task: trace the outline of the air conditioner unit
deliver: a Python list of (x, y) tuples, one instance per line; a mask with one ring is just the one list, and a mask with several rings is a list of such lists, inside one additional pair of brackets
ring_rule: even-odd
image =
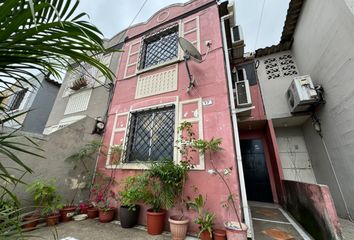
[(231, 34), (232, 48), (233, 58), (237, 59), (239, 58), (243, 58), (244, 53), (244, 49), (245, 45), (244, 42), (242, 29), (240, 25), (236, 25), (236, 26), (231, 27), (230, 32), (231, 30)]
[(295, 77), (291, 83), (286, 93), (286, 96), (289, 108), (291, 113), (303, 112), (308, 111), (311, 106), (315, 103), (319, 101), (319, 98), (312, 81), (310, 75), (306, 75), (304, 76)]
[(237, 107), (247, 107), (252, 105), (252, 103), (250, 91), (249, 82), (247, 79), (246, 70), (243, 68), (237, 70), (237, 74), (236, 76), (237, 80), (235, 84), (236, 92), (236, 103)]

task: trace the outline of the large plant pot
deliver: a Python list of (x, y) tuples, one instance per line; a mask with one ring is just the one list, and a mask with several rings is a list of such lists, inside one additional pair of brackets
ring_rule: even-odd
[(40, 219), (40, 215), (36, 214), (30, 214), (32, 215), (28, 215), (23, 217), (23, 221), (26, 222), (26, 223), (22, 225), (22, 228), (26, 231), (30, 231), (34, 229), (35, 229), (38, 224)]
[(99, 212), (97, 208), (93, 207), (88, 209), (87, 208), (87, 212), (88, 218), (93, 219), (98, 217), (98, 212)]
[(140, 208), (139, 204), (135, 206), (135, 211), (131, 210), (129, 210), (129, 207), (125, 206), (121, 206), (120, 209), (119, 213), (121, 225), (121, 227), (126, 228), (131, 228), (135, 226), (137, 224), (139, 216)]
[[(246, 224), (241, 223), (241, 227), (238, 222), (228, 222), (226, 223), (225, 223), (227, 239), (230, 240), (247, 240), (247, 232), (248, 228)], [(232, 226), (234, 227), (229, 227)]]
[(115, 210), (116, 209), (112, 208), (108, 210), (99, 210), (99, 221), (102, 223), (107, 223), (112, 221), (114, 217)]
[(173, 240), (184, 240), (186, 237), (187, 231), (188, 229), (189, 219), (185, 217), (175, 216), (170, 216), (170, 217), (168, 220), (170, 224), (170, 229), (172, 237)]
[(219, 229), (215, 229), (214, 231), (213, 229), (213, 239), (216, 240), (226, 240), (226, 231), (224, 230)]
[(60, 214), (58, 213), (53, 213), (55, 214), (51, 214), (47, 216), (47, 221), (46, 219), (47, 225), (48, 226), (53, 226), (59, 223)]
[(153, 212), (153, 210), (152, 209), (148, 209), (147, 212), (147, 228), (148, 234), (153, 235), (158, 235), (162, 233), (164, 229), (164, 225), (166, 214), (166, 210), (161, 210), (161, 212)]
[(59, 212), (60, 214), (60, 218), (61, 222), (67, 222), (71, 220), (73, 215), (74, 215), (76, 210), (77, 206), (67, 206), (63, 207)]
[(212, 240), (212, 235), (209, 231), (205, 230), (204, 231), (200, 233), (199, 238), (202, 240)]

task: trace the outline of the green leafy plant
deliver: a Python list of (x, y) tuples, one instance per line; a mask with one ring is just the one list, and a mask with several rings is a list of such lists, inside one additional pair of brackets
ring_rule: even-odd
[(126, 178), (122, 181), (123, 186), (122, 190), (118, 191), (119, 198), (118, 198), (121, 204), (122, 205), (128, 207), (130, 211), (136, 211), (136, 204), (143, 199), (144, 195), (144, 191), (141, 187), (140, 185), (143, 181), (144, 184), (144, 179), (141, 179), (145, 176), (139, 175), (137, 176), (130, 176)]
[(116, 183), (115, 179), (100, 172), (96, 173), (95, 183), (92, 185), (91, 190), (91, 194), (90, 198), (93, 205), (103, 211), (111, 209), (117, 200), (117, 198), (115, 194), (110, 188), (112, 186), (116, 185)]
[(37, 180), (33, 182), (28, 186), (26, 191), (32, 194), (33, 200), (36, 205), (37, 206), (42, 208), (42, 214), (46, 215), (49, 214), (54, 213), (63, 206), (60, 203), (61, 199), (60, 195), (57, 193), (57, 189), (55, 185), (55, 179), (51, 179), (47, 181), (39, 180)]
[(219, 176), (219, 177), (222, 181), (226, 187), (228, 191), (228, 195), (227, 200), (223, 202), (223, 206), (227, 207), (231, 205), (238, 222), (239, 226), (242, 227), (241, 220), (237, 210), (235, 201), (234, 196), (228, 182), (227, 181), (226, 177), (231, 174), (231, 169), (224, 169), (221, 171), (216, 168), (214, 161), (212, 158), (212, 154), (223, 150), (224, 149), (220, 146), (222, 143), (222, 139), (220, 138), (214, 139), (216, 138), (212, 138), (210, 141), (200, 139), (195, 141), (192, 145), (197, 149), (203, 154), (209, 153), (209, 158), (213, 169), (213, 173), (214, 173)]
[(200, 237), (201, 233), (207, 230), (212, 238), (212, 228), (215, 215), (209, 212), (204, 210), (205, 205), (206, 201), (200, 193), (199, 195), (192, 200), (189, 199), (187, 202), (187, 207), (194, 210), (198, 213), (198, 217), (195, 219), (195, 223), (199, 225), (200, 230), (198, 234), (198, 237)]
[(192, 166), (187, 162), (181, 162), (180, 164), (176, 164), (171, 160), (167, 160), (165, 161), (152, 163), (150, 168), (144, 175), (140, 181), (141, 183), (141, 187), (144, 189), (143, 200), (147, 204), (152, 206), (153, 211), (158, 212), (163, 208), (169, 209), (175, 206), (176, 200), (180, 197), (183, 190), (184, 183), (186, 180), (188, 171)]

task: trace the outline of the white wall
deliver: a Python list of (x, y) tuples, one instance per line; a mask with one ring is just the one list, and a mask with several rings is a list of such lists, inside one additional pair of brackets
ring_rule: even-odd
[[(264, 105), (267, 117), (272, 119), (277, 118), (289, 117), (291, 116), (285, 95), (288, 88), (290, 84), (294, 77), (299, 75), (298, 72), (295, 59), (296, 58), (292, 57), (294, 64), (290, 64), (296, 67), (293, 71), (297, 73), (286, 76), (284, 74), (289, 72), (280, 68), (285, 67), (289, 65), (280, 64), (281, 60), (279, 58), (285, 55), (292, 55), (290, 51), (285, 51), (283, 52), (277, 53), (256, 59), (259, 61), (259, 65), (257, 69), (257, 74), (261, 89)], [(269, 62), (269, 59), (275, 59), (277, 63), (279, 71), (279, 77), (268, 79), (271, 75), (266, 72), (271, 68), (267, 68), (267, 59)]]
[(285, 180), (292, 180), (301, 182), (312, 183), (316, 183), (315, 177), (305, 141), (301, 128), (291, 127), (293, 128), (279, 128), (275, 129), (279, 154), (282, 165)]
[(304, 74), (310, 74), (314, 83), (320, 84), (324, 87), (327, 103), (319, 109), (317, 113), (322, 125), (324, 141), (328, 148), (329, 156), (326, 155), (323, 143), (319, 135), (314, 132), (310, 121), (304, 126), (305, 141), (312, 146), (309, 150), (309, 154), (312, 160), (317, 181), (330, 187), (339, 215), (346, 216), (343, 206), (343, 201), (339, 193), (339, 189), (329, 164), (329, 160), (332, 160), (334, 168), (338, 176), (339, 183), (342, 189), (351, 214), (354, 215), (354, 123), (354, 29), (353, 0), (312, 0), (305, 2), (295, 33), (292, 51), (296, 58), (299, 70)]

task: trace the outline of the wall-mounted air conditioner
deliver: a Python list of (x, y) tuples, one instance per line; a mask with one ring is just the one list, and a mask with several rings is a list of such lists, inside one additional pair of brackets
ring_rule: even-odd
[(236, 59), (243, 58), (244, 53), (244, 49), (245, 45), (244, 42), (242, 29), (240, 25), (236, 25), (236, 26), (231, 27), (230, 31), (231, 31), (232, 50), (232, 54), (234, 59)]
[(236, 103), (237, 107), (248, 107), (252, 105), (252, 103), (250, 91), (249, 82), (247, 79), (246, 70), (243, 68), (237, 70), (237, 74), (236, 76), (237, 80), (235, 84), (236, 92)]
[(306, 75), (304, 76), (295, 77), (291, 83), (286, 93), (286, 96), (289, 108), (291, 113), (302, 112), (308, 111), (311, 106), (315, 103), (319, 101), (319, 98), (312, 81), (310, 75)]

